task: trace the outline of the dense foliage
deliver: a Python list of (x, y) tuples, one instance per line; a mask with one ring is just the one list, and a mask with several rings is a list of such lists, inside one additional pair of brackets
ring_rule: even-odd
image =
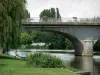
[(20, 36), (21, 40), (21, 42), (20, 40), (21, 44), (32, 44), (32, 36), (29, 34), (25, 32), (24, 32), (22, 33), (21, 34), (21, 38)]
[(100, 39), (95, 43), (94, 47), (94, 51), (98, 51), (99, 53), (100, 49)]
[(53, 8), (49, 9), (44, 9), (40, 14), (40, 19), (43, 21), (47, 21), (51, 18), (52, 20), (52, 18), (58, 20), (56, 19), (61, 19), (61, 14), (60, 16), (59, 9), (58, 8), (54, 9), (56, 8)]
[(42, 43), (40, 42), (45, 43), (45, 46), (41, 47), (42, 48), (55, 49), (66, 49), (67, 46), (67, 49), (72, 49), (72, 45), (70, 41), (64, 37), (60, 35), (54, 33), (48, 32), (46, 32), (34, 31), (29, 33), (25, 32), (21, 33), (21, 43), (28, 46), (27, 47), (27, 48), (31, 47), (32, 48), (41, 48), (38, 46), (36, 47), (29, 45), (26, 44), (38, 43)]
[(30, 55), (27, 59), (27, 63), (26, 63), (28, 67), (33, 67), (46, 68), (59, 68), (64, 67), (62, 60), (58, 58), (53, 56), (40, 53), (36, 53), (32, 55)]
[(66, 43), (66, 38), (60, 35), (54, 34), (52, 39), (51, 40), (51, 41), (49, 45), (49, 49), (66, 49), (67, 41)]
[(19, 42), (20, 35), (21, 23), (22, 19), (26, 17), (25, 14), (26, 16), (27, 12), (25, 5), (26, 5), (26, 0), (0, 0), (0, 44), (4, 51), (9, 49), (12, 48), (16, 48)]
[(67, 38), (55, 33), (47, 32), (43, 32), (35, 31), (37, 32), (32, 32), (33, 37), (34, 35), (33, 40), (35, 42), (42, 42), (46, 43), (47, 46), (48, 44), (48, 49), (67, 49), (65, 48), (70, 49), (72, 49), (73, 48), (71, 43)]

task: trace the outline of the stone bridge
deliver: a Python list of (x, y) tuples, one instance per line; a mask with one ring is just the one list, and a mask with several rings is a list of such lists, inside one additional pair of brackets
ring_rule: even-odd
[(54, 22), (33, 22), (29, 20), (30, 21), (23, 22), (22, 25), (22, 30), (24, 31), (39, 30), (50, 32), (56, 33), (61, 35), (69, 39), (72, 43), (75, 50), (75, 55), (92, 56), (93, 54), (93, 47), (96, 42), (97, 42), (100, 37), (100, 23), (96, 22), (88, 22), (87, 24), (87, 21), (83, 22), (78, 21), (80, 20), (76, 21), (76, 20), (71, 22), (67, 21), (65, 22), (59, 21), (61, 22), (52, 21)]

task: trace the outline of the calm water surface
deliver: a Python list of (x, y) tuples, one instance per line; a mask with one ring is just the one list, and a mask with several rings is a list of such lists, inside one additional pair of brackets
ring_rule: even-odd
[(90, 75), (100, 75), (100, 56), (86, 57), (79, 56), (75, 56), (72, 54), (62, 54), (52, 53), (52, 55), (54, 55), (60, 58), (64, 61), (69, 62), (71, 67), (79, 69), (84, 72), (91, 72), (92, 74)]

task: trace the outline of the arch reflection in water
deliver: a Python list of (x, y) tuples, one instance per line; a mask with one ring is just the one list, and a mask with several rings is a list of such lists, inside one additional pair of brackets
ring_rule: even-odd
[(93, 72), (94, 65), (93, 64), (93, 58), (91, 57), (85, 57), (77, 56), (73, 59), (75, 60), (72, 60), (70, 66), (75, 67), (73, 68), (77, 68), (83, 71), (84, 72)]

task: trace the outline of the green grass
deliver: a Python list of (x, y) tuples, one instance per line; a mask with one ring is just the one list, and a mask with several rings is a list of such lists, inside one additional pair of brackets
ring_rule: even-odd
[(4, 60), (6, 59), (2, 59), (2, 62), (4, 62), (5, 67), (16, 68), (24, 68), (25, 66), (25, 61), (19, 60), (8, 59)]
[(2, 55), (0, 55), (0, 67), (5, 68), (24, 68), (25, 66), (25, 61), (18, 59), (17, 59), (14, 57)]
[(0, 71), (0, 75), (77, 75), (77, 74), (70, 71), (66, 69), (54, 68), (9, 68), (1, 70)]
[(17, 59), (14, 57), (10, 57), (12, 56), (8, 57), (10, 56), (0, 55), (0, 75), (77, 75), (77, 74), (70, 71), (66, 69), (60, 68), (27, 68), (25, 65), (26, 62), (23, 60)]

